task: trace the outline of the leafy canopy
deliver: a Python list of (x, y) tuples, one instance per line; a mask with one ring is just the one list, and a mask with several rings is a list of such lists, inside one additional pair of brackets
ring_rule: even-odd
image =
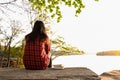
[[(62, 17), (60, 6), (61, 4), (65, 4), (63, 5), (70, 7), (74, 7), (75, 9), (75, 14), (77, 17), (79, 13), (80, 14), (81, 13), (81, 9), (85, 7), (85, 6), (82, 1), (83, 0), (29, 0), (29, 1), (31, 4), (33, 8), (34, 9), (35, 9), (41, 12), (46, 11), (46, 12), (50, 12), (52, 14), (50, 15), (52, 18), (57, 17), (57, 22), (61, 22), (60, 21)], [(99, 0), (94, 0), (97, 1)]]

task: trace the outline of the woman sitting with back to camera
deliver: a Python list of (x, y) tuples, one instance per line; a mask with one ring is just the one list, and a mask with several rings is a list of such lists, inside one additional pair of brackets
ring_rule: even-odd
[(51, 55), (50, 50), (50, 41), (48, 35), (47, 35), (45, 27), (43, 22), (38, 20), (37, 20), (34, 25), (32, 32), (26, 35), (25, 38), (25, 45), (24, 52), (23, 61), (25, 68), (25, 69), (34, 70), (43, 70), (47, 68), (47, 67), (51, 67), (52, 64), (50, 60)]

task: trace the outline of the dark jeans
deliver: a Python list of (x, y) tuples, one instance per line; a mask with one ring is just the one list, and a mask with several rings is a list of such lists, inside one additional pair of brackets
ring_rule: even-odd
[(48, 66), (48, 68), (52, 68), (52, 58), (50, 56), (50, 62)]

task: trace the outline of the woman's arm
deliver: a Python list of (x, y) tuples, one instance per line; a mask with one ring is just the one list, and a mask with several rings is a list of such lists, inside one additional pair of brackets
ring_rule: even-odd
[(48, 38), (45, 45), (46, 54), (48, 54), (49, 58), (51, 56), (50, 49), (51, 49), (50, 44), (50, 40)]

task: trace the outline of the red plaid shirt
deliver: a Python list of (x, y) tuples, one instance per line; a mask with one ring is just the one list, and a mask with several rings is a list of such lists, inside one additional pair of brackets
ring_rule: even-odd
[(26, 42), (25, 48), (24, 51), (23, 62), (26, 69), (37, 70), (42, 70), (46, 69), (49, 64), (50, 59), (48, 55), (47, 55), (50, 51), (50, 41), (49, 40), (42, 42), (39, 41), (39, 39), (37, 39), (33, 42)]

